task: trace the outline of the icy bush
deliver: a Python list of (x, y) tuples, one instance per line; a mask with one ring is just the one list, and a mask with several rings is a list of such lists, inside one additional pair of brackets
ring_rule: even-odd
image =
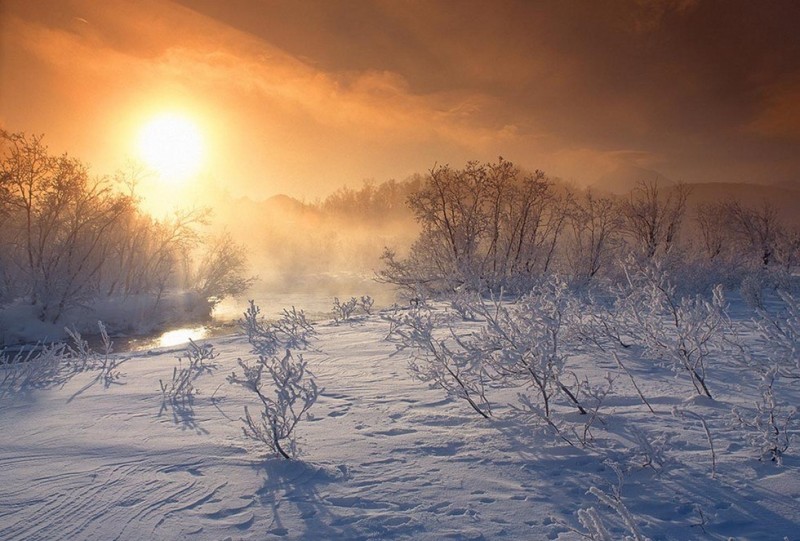
[(296, 359), (287, 348), (285, 355), (281, 358), (260, 355), (253, 366), (238, 358), (238, 363), (243, 372), (241, 376), (234, 372), (227, 378), (230, 383), (240, 385), (246, 389), (255, 393), (261, 402), (261, 411), (254, 417), (246, 405), (243, 431), (245, 436), (265, 444), (270, 451), (287, 459), (297, 458), (299, 451), (294, 431), (296, 427), (316, 401), (321, 391), (307, 369), (307, 364), (300, 355)]
[(343, 302), (335, 296), (331, 313), (335, 323), (336, 324), (353, 320), (356, 315), (367, 316), (372, 314), (374, 304), (374, 300), (370, 295), (365, 295), (358, 298), (352, 297), (348, 300)]
[(755, 409), (748, 412), (743, 411), (739, 408), (734, 408), (732, 412), (734, 427), (745, 430), (745, 436), (749, 444), (759, 452), (761, 458), (767, 457), (774, 462), (781, 463), (784, 454), (790, 446), (798, 431), (797, 422), (797, 407), (781, 404), (775, 400), (775, 385), (778, 374), (778, 368), (774, 367), (763, 375), (760, 385), (760, 399), (755, 404)]
[(460, 290), (449, 298), (450, 304), (450, 308), (454, 311), (465, 321), (472, 321), (476, 320), (478, 316), (475, 307), (480, 301), (479, 296), (474, 293), (462, 290)]
[(641, 532), (636, 518), (622, 501), (622, 488), (624, 481), (622, 470), (615, 464), (609, 462), (605, 463), (617, 474), (618, 484), (612, 488), (610, 493), (606, 492), (595, 486), (589, 488), (588, 493), (594, 496), (614, 512), (629, 535), (612, 535), (605, 523), (613, 520), (593, 507), (584, 508), (577, 511), (578, 520), (584, 531), (565, 525), (571, 530), (582, 537), (594, 541), (650, 541)]
[(619, 298), (615, 307), (629, 335), (642, 345), (649, 356), (664, 362), (674, 370), (688, 376), (697, 394), (712, 398), (707, 382), (708, 361), (722, 350), (724, 333), (727, 322), (726, 307), (721, 286), (714, 287), (711, 300), (699, 296), (678, 298), (674, 287), (666, 273), (656, 265), (634, 268), (629, 274), (629, 289), (625, 295)]
[(337, 323), (348, 321), (355, 314), (358, 307), (358, 300), (354, 297), (342, 303), (337, 296), (334, 300), (332, 312), (335, 323)]
[(451, 397), (467, 401), (471, 408), (485, 419), (491, 416), (491, 409), (485, 393), (488, 376), (481, 352), (467, 348), (460, 338), (450, 331), (449, 340), (435, 336), (436, 328), (448, 327), (446, 321), (436, 315), (429, 306), (417, 306), (403, 313), (398, 311), (383, 317), (391, 324), (387, 339), (394, 341), (398, 350), (409, 349), (415, 351), (415, 356), (409, 363), (409, 370), (414, 377), (428, 384), (433, 388), (441, 388)]
[(553, 399), (561, 394), (583, 414), (587, 413), (575, 394), (562, 380), (565, 364), (568, 358), (564, 342), (568, 325), (566, 319), (570, 316), (571, 300), (566, 283), (555, 278), (539, 286), (515, 303), (507, 306), (497, 301), (490, 305), (482, 303), (476, 305), (475, 310), (487, 322), (476, 339), (468, 342), (468, 348), (474, 355), (483, 356), (491, 367), (494, 378), (509, 383), (526, 383), (537, 392), (538, 400), (529, 400), (528, 404), (538, 402), (543, 419), (550, 420)]
[(68, 379), (72, 371), (67, 362), (70, 358), (66, 344), (61, 343), (42, 345), (38, 344), (27, 351), (21, 351), (12, 356), (5, 353), (0, 354), (0, 398), (6, 394), (17, 393), (28, 389), (43, 388), (62, 383)]
[(783, 308), (776, 314), (771, 314), (766, 310), (762, 309), (758, 311), (759, 317), (756, 323), (760, 334), (765, 341), (770, 344), (772, 362), (778, 365), (782, 373), (787, 376), (800, 376), (800, 299), (780, 290), (778, 293), (784, 304)]
[(65, 328), (65, 331), (72, 340), (72, 344), (67, 344), (67, 349), (71, 358), (80, 363), (79, 371), (90, 369), (100, 371), (96, 379), (102, 379), (106, 387), (122, 378), (118, 368), (123, 360), (113, 355), (113, 343), (110, 339), (105, 324), (101, 321), (97, 322), (103, 347), (100, 353), (92, 351), (87, 343), (75, 329)]
[(371, 315), (374, 303), (374, 300), (370, 295), (360, 296), (359, 303), (359, 307), (363, 312), (363, 313), (367, 315)]
[[(173, 370), (171, 381), (159, 380), (162, 394), (162, 410), (166, 409), (167, 405), (182, 405), (191, 404), (195, 395), (198, 391), (194, 384), (195, 380), (203, 373), (211, 370), (217, 366), (210, 362), (217, 357), (211, 344), (198, 345), (190, 339), (185, 352), (185, 357), (177, 357), (178, 365)], [(184, 365), (184, 358), (187, 363)]]
[[(261, 404), (261, 411), (255, 416), (246, 405), (243, 430), (244, 436), (265, 444), (271, 452), (286, 459), (296, 458), (299, 453), (295, 429), (316, 401), (321, 392), (301, 355), (293, 356), (289, 348), (306, 348), (315, 332), (302, 311), (298, 311), (293, 307), (291, 311), (285, 310), (277, 323), (268, 324), (261, 319), (259, 307), (252, 300), (240, 324), (258, 358), (250, 363), (239, 358), (238, 363), (242, 371), (241, 375), (234, 372), (227, 378), (229, 383), (239, 385), (256, 394)], [(274, 356), (279, 348), (285, 350), (283, 357)]]
[(112, 343), (103, 323), (98, 321), (98, 326), (103, 347), (100, 353), (93, 351), (86, 340), (74, 329), (64, 328), (65, 333), (70, 337), (71, 342), (59, 342), (48, 344), (37, 344), (12, 356), (4, 352), (0, 353), (0, 395), (19, 392), (30, 389), (62, 385), (77, 374), (86, 371), (96, 371), (97, 375), (89, 385), (101, 381), (107, 387), (123, 378), (119, 368), (123, 360), (113, 354)]
[(284, 309), (280, 318), (274, 322), (267, 322), (261, 315), (260, 308), (250, 299), (248, 308), (243, 315), (243, 319), (239, 321), (239, 325), (246, 336), (255, 353), (266, 356), (271, 356), (284, 349), (304, 349), (308, 347), (309, 341), (316, 333), (312, 325), (307, 319), (303, 310), (298, 311), (294, 306), (290, 310)]
[(306, 349), (309, 345), (309, 339), (317, 333), (312, 325), (308, 320), (303, 310), (298, 311), (293, 305), (291, 310), (283, 309), (282, 313), (280, 318), (271, 325), (275, 333), (284, 348), (295, 349)]

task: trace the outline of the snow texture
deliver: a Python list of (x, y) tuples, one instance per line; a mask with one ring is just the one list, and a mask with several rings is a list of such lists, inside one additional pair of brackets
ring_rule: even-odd
[[(240, 359), (253, 355), (245, 335), (214, 339), (213, 368), (195, 373), (192, 396), (177, 407), (164, 408), (160, 382), (170, 382), (183, 347), (117, 355), (114, 360), (115, 378), (98, 377), (104, 363), (50, 362), (43, 377), (5, 379), (0, 392), (0, 539), (7, 541), (185, 539), (210, 540), (329, 539), (488, 539), (800, 539), (800, 463), (796, 441), (782, 456), (782, 464), (762, 459), (730, 417), (734, 407), (751, 416), (761, 395), (759, 382), (738, 365), (709, 359), (715, 400), (699, 395), (665, 366), (634, 355), (625, 356), (625, 374), (611, 354), (574, 352), (564, 368), (595, 385), (614, 377), (609, 393), (598, 387), (593, 396), (603, 404), (584, 416), (562, 399), (552, 406), (573, 446), (511, 408), (520, 388), (487, 389), (494, 417), (482, 419), (465, 404), (419, 382), (407, 369), (414, 354), (385, 340), (389, 325), (376, 313), (351, 322), (317, 323), (314, 345), (302, 355), (322, 392), (308, 416), (297, 428), (302, 453), (297, 461), (276, 458), (241, 432), (245, 406), (256, 407), (253, 392), (225, 381)], [(787, 385), (778, 398), (785, 404), (800, 403), (800, 385)], [(0, 379), (14, 371), (32, 370), (21, 362), (0, 367)], [(593, 420), (586, 447), (578, 443), (589, 416)], [(640, 400), (639, 391), (646, 396), (655, 414)], [(462, 322), (465, 333), (479, 323)], [(752, 325), (749, 338), (761, 336)]]

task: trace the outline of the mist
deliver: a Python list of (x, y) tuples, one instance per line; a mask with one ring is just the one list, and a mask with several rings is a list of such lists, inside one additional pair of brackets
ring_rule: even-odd
[(215, 317), (223, 319), (240, 316), (246, 304), (246, 297), (263, 301), (274, 298), (274, 308), (279, 310), (292, 299), (291, 303), (303, 301), (307, 310), (328, 315), (334, 297), (348, 298), (352, 296), (371, 295), (381, 307), (395, 302), (396, 289), (391, 286), (376, 282), (375, 277), (382, 265), (381, 256), (387, 246), (405, 253), (418, 235), (420, 229), (406, 203), (407, 196), (420, 185), (421, 177), (415, 176), (402, 181), (364, 181), (357, 188), (344, 187), (322, 199), (309, 203), (281, 194), (265, 199), (223, 197), (215, 199), (213, 228), (228, 232), (247, 247), (249, 273), (257, 278), (245, 296), (223, 302), (215, 311)]

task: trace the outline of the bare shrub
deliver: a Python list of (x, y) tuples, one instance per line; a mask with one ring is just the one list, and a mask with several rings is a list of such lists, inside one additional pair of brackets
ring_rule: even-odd
[[(289, 348), (306, 348), (315, 332), (302, 311), (298, 311), (293, 307), (291, 311), (284, 310), (280, 320), (273, 324), (266, 323), (260, 316), (260, 308), (252, 300), (240, 324), (258, 358), (250, 363), (239, 358), (238, 363), (242, 371), (242, 376), (234, 372), (227, 378), (229, 383), (239, 385), (256, 394), (261, 404), (261, 410), (257, 416), (252, 415), (249, 408), (245, 406), (243, 433), (247, 437), (265, 444), (270, 451), (286, 459), (296, 458), (299, 453), (295, 429), (316, 401), (321, 392), (301, 355), (294, 357)], [(281, 358), (274, 355), (281, 347), (286, 352)]]
[(779, 370), (775, 367), (766, 372), (763, 376), (759, 386), (760, 398), (753, 411), (745, 412), (739, 408), (732, 409), (733, 427), (746, 430), (746, 439), (751, 446), (758, 450), (761, 459), (767, 457), (774, 462), (781, 463), (784, 454), (790, 446), (797, 432), (797, 407), (780, 404), (776, 399), (774, 389)]
[(183, 357), (177, 357), (178, 365), (173, 368), (172, 377), (170, 381), (159, 380), (162, 396), (162, 411), (170, 405), (174, 406), (183, 405), (191, 405), (198, 390), (194, 385), (195, 380), (203, 373), (213, 370), (217, 365), (210, 363), (218, 356), (214, 351), (213, 345), (209, 344), (198, 345), (190, 339)]
[[(410, 349), (415, 352), (415, 356), (409, 363), (409, 370), (414, 377), (428, 384), (433, 388), (439, 388), (445, 391), (448, 396), (461, 400), (465, 400), (476, 413), (487, 420), (491, 415), (491, 408), (486, 396), (486, 386), (488, 379), (483, 357), (472, 348), (466, 347), (460, 338), (455, 335), (441, 316), (437, 316), (429, 306), (417, 306), (405, 312), (397, 312), (383, 316), (389, 322), (390, 327), (387, 339), (394, 341), (399, 350)], [(441, 333), (445, 329), (451, 331), (447, 339), (434, 335), (438, 327)]]
[(307, 364), (300, 355), (295, 359), (288, 349), (282, 358), (259, 355), (254, 365), (250, 365), (241, 359), (237, 360), (243, 372), (242, 377), (233, 372), (228, 378), (229, 383), (240, 385), (246, 389), (255, 393), (261, 402), (261, 410), (256, 418), (251, 413), (246, 405), (243, 432), (245, 436), (265, 444), (270, 451), (288, 460), (298, 457), (299, 450), (294, 432), (298, 424), (316, 401), (321, 391), (307, 370)]

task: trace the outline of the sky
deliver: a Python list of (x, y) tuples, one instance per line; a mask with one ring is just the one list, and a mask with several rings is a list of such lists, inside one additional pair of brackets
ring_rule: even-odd
[(521, 166), (586, 185), (630, 171), (688, 182), (786, 182), (800, 178), (800, 2), (735, 0), (525, 1), (418, 0), (364, 1), (180, 0), (176, 1), (0, 0), (0, 126), (9, 131), (43, 134), (51, 150), (80, 157), (98, 173), (109, 173), (136, 156), (136, 136), (151, 117), (168, 111), (193, 119), (205, 142), (201, 182), (257, 198), (283, 193), (312, 201), (345, 185), (358, 186), (366, 179), (401, 179), (445, 163), (461, 168), (467, 160), (490, 161), (502, 156)]

